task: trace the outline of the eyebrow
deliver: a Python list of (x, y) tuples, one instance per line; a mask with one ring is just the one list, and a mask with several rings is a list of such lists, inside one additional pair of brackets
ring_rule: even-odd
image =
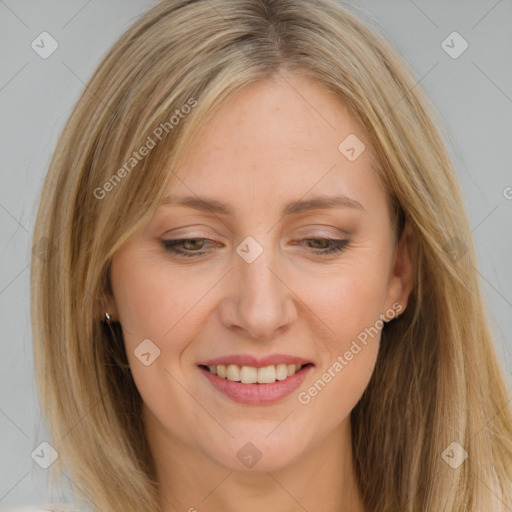
[[(335, 196), (315, 196), (306, 200), (299, 200), (288, 203), (281, 212), (281, 216), (288, 216), (314, 210), (320, 210), (334, 208), (352, 208), (362, 210), (366, 210), (359, 202), (344, 195), (339, 195)], [(231, 205), (219, 201), (215, 199), (195, 196), (186, 196), (168, 195), (162, 200), (161, 205), (172, 205), (183, 206), (215, 214), (229, 216), (235, 216), (235, 211)]]

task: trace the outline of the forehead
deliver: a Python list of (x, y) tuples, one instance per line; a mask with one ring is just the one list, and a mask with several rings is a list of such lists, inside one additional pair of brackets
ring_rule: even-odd
[[(170, 185), (167, 195), (191, 195), (219, 197), (242, 206), (248, 202), (258, 201), (283, 203), (287, 199), (299, 199), (310, 192), (314, 195), (330, 193), (351, 196), (363, 193), (383, 194), (372, 166), (374, 159), (367, 138), (344, 104), (321, 84), (309, 77), (288, 76), (284, 78), (261, 81), (249, 85), (227, 100), (194, 136), (183, 164), (175, 173), (181, 178)], [(359, 145), (354, 148), (361, 154), (352, 160), (339, 150), (345, 139)]]

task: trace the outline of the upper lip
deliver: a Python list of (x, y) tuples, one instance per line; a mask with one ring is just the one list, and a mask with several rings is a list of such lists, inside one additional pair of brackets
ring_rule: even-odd
[(263, 357), (258, 357), (247, 354), (233, 354), (231, 355), (223, 356), (198, 363), (199, 366), (211, 366), (235, 364), (241, 366), (262, 367), (280, 364), (291, 364), (304, 365), (313, 362), (296, 356), (285, 354), (273, 354)]

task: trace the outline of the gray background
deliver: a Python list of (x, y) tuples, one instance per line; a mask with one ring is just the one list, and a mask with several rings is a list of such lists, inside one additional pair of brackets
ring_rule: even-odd
[[(0, 0), (0, 38), (3, 56), (0, 78), (1, 131), (0, 220), (0, 510), (23, 504), (44, 504), (50, 499), (46, 494), (47, 472), (33, 461), (31, 454), (40, 442), (49, 439), (39, 408), (34, 378), (29, 309), (29, 262), (31, 255), (31, 239), (38, 195), (58, 136), (74, 104), (100, 59), (118, 36), (141, 13), (155, 3), (149, 0), (49, 0), (44, 2), (32, 0)], [(498, 350), (510, 380), (512, 345), (512, 276), (510, 259), (512, 241), (512, 0), (451, 1), (443, 0), (365, 0), (356, 2), (376, 21), (414, 69), (419, 80), (444, 120), (448, 146), (454, 160), (465, 198), (477, 250), (484, 293), (488, 302)], [(48, 31), (58, 43), (58, 48), (48, 59), (42, 59), (30, 46), (42, 31)], [(440, 43), (456, 30), (470, 45), (456, 60), (446, 53)], [(58, 502), (65, 497), (52, 496)]]

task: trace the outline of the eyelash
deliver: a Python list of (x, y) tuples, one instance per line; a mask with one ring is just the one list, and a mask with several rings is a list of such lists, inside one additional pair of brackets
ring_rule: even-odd
[[(191, 238), (171, 240), (162, 240), (162, 243), (165, 249), (177, 256), (192, 257), (202, 256), (209, 251), (185, 251), (177, 248), (176, 246), (182, 245), (184, 243), (190, 241), (210, 241), (209, 239), (197, 237), (199, 238)], [(316, 238), (308, 238), (300, 240), (301, 242), (314, 240), (315, 241), (324, 241), (330, 243), (330, 248), (326, 249), (322, 249), (314, 252), (318, 255), (324, 256), (337, 254), (343, 252), (350, 242), (347, 240), (343, 240), (318, 237)], [(212, 243), (211, 245), (216, 245)]]

